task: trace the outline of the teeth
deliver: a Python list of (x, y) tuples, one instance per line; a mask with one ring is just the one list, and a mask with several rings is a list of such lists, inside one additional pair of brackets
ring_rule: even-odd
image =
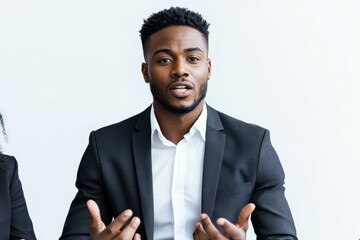
[(185, 88), (175, 88), (174, 91), (179, 92), (184, 92), (188, 90)]
[(176, 85), (176, 86), (172, 88), (172, 91), (180, 93), (184, 93), (189, 90), (188, 86), (186, 85)]

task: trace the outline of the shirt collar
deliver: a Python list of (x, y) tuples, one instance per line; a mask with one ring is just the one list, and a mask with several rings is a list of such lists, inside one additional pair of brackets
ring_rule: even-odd
[[(199, 132), (203, 141), (206, 141), (206, 132), (207, 112), (207, 107), (206, 102), (200, 115), (190, 130), (190, 131), (183, 137), (187, 139), (192, 137), (197, 131)], [(151, 136), (153, 139), (155, 132), (157, 132), (159, 139), (163, 141), (165, 138), (162, 133), (160, 127), (156, 118), (153, 105), (151, 107), (150, 116), (151, 132)]]
[(205, 103), (202, 111), (199, 117), (196, 121), (192, 127), (189, 132), (191, 136), (196, 133), (196, 130), (199, 131), (200, 134), (204, 142), (206, 139), (206, 132), (207, 114), (207, 108), (206, 103)]

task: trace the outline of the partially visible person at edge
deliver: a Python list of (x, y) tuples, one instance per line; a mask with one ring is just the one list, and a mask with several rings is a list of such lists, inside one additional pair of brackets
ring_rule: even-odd
[(142, 112), (121, 122), (100, 129), (91, 133), (89, 144), (83, 156), (78, 171), (76, 184), (78, 192), (71, 205), (60, 239), (66, 240), (85, 239), (101, 240), (110, 239), (170, 239), (183, 240), (228, 239), (245, 240), (250, 216), (258, 239), (296, 239), (296, 231), (289, 207), (284, 195), (284, 173), (277, 155), (270, 142), (269, 130), (238, 120), (216, 110), (205, 103), (207, 84), (211, 74), (211, 62), (208, 56), (208, 23), (199, 14), (184, 8), (177, 7), (163, 10), (150, 16), (144, 23), (140, 31), (145, 61), (142, 65), (142, 72), (145, 82), (149, 84), (153, 99), (152, 104)]
[[(0, 146), (0, 240), (17, 240), (21, 239), (32, 240), (36, 240), (31, 219), (28, 212), (20, 180), (18, 174), (18, 165), (16, 160), (14, 157), (3, 154)], [(0, 113), (0, 134), (6, 139), (6, 134), (2, 115)]]

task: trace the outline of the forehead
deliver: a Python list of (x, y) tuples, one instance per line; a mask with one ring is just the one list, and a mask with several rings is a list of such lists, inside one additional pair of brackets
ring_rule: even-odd
[(162, 48), (178, 50), (190, 48), (199, 48), (206, 52), (207, 52), (207, 46), (205, 38), (201, 32), (194, 28), (187, 26), (170, 26), (165, 28), (164, 28), (150, 36), (147, 48), (149, 54), (150, 53)]

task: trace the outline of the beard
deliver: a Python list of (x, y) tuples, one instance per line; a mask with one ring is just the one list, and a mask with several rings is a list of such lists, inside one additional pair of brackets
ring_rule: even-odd
[(179, 114), (179, 115), (188, 113), (194, 110), (200, 103), (205, 97), (207, 92), (207, 81), (200, 86), (200, 92), (198, 96), (191, 105), (185, 106), (186, 105), (180, 106), (175, 106), (171, 105), (167, 98), (162, 93), (154, 84), (150, 83), (150, 89), (154, 99), (156, 99), (160, 104), (163, 107), (170, 112), (175, 114)]

